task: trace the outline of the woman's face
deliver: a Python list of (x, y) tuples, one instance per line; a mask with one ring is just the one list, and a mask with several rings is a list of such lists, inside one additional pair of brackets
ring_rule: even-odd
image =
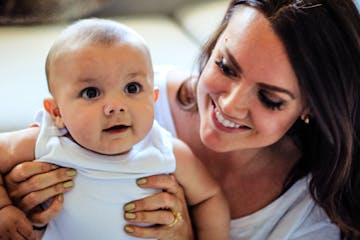
[(203, 142), (207, 147), (219, 152), (223, 152), (268, 146), (279, 141), (302, 113), (304, 108), (296, 76), (291, 66), (284, 47), (282, 43), (271, 27), (269, 22), (260, 12), (253, 8), (245, 6), (236, 9), (227, 27), (219, 38), (209, 60), (200, 77), (198, 87), (198, 100), (200, 119), (200, 135)]

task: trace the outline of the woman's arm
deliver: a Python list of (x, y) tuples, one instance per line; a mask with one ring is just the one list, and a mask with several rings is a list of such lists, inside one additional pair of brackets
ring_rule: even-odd
[(39, 131), (39, 127), (32, 127), (34, 128), (29, 128), (17, 131), (4, 133), (0, 133), (0, 156), (2, 156), (0, 160), (1, 161), (0, 168), (0, 173), (3, 174), (7, 172), (17, 164), (27, 161), (32, 161), (34, 158), (35, 154), (34, 154), (36, 139), (38, 135)]
[(34, 149), (37, 133), (38, 135), (38, 129), (34, 128), (30, 128), (19, 131), (0, 134), (0, 174), (0, 239), (37, 239), (31, 223), (23, 212), (19, 209), (12, 205), (12, 203), (8, 195), (3, 182), (3, 174), (7, 172), (19, 162), (34, 158)]
[[(62, 205), (62, 193), (69, 191), (72, 188), (65, 188), (63, 183), (71, 180), (74, 176), (74, 171), (70, 169), (60, 168), (51, 164), (39, 162), (32, 162), (35, 157), (34, 153), (36, 140), (39, 132), (39, 127), (34, 127), (18, 131), (0, 134), (0, 155), (1, 157), (0, 172), (3, 176), (7, 191), (13, 203), (27, 214), (34, 225), (39, 226), (47, 224), (52, 218), (56, 216), (61, 209)], [(50, 206), (45, 211), (38, 211), (37, 206), (52, 197), (56, 197)]]
[(230, 215), (228, 205), (225, 197), (219, 185), (215, 180), (208, 172), (206, 168), (199, 159), (198, 160), (187, 145), (179, 140), (174, 139), (174, 151), (176, 158), (176, 167), (175, 176), (179, 183), (184, 189), (187, 202), (190, 208), (191, 216), (194, 227), (195, 234), (198, 239), (214, 240), (221, 239), (229, 239), (230, 227)]

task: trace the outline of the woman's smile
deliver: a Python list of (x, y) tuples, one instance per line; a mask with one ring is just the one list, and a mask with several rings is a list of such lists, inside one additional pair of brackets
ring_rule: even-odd
[(232, 132), (236, 131), (237, 132), (246, 130), (250, 130), (251, 128), (245, 125), (231, 120), (223, 114), (217, 105), (212, 101), (211, 100), (212, 105), (213, 109), (212, 107), (211, 117), (215, 127), (222, 131), (228, 132)]

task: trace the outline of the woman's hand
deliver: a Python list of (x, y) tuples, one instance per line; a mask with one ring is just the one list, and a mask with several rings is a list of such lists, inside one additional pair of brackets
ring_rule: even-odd
[[(59, 213), (62, 207), (63, 201), (62, 193), (65, 193), (73, 188), (73, 183), (72, 179), (75, 177), (76, 173), (74, 170), (66, 168), (59, 168), (52, 164), (40, 162), (24, 162), (13, 168), (5, 177), (5, 183), (10, 197), (15, 205), (24, 211), (35, 226), (41, 226), (45, 225)], [(52, 197), (54, 199), (48, 208), (44, 210), (40, 209), (39, 205)]]
[(5, 240), (15, 240), (19, 239), (24, 240), (24, 239), (29, 240), (36, 240), (36, 235), (31, 223), (27, 218), (24, 213), (13, 205), (10, 205), (0, 209), (0, 239)]
[(145, 238), (167, 239), (180, 240), (184, 239), (188, 240), (194, 238), (191, 223), (183, 190), (181, 186), (177, 182), (173, 175), (162, 175), (152, 176), (140, 179), (137, 182), (140, 187), (162, 189), (163, 191), (154, 195), (129, 203), (124, 206), (125, 214), (125, 219), (131, 223), (144, 223), (151, 224), (151, 226), (142, 227), (137, 225), (130, 224), (125, 226), (125, 230), (128, 234), (136, 237)]

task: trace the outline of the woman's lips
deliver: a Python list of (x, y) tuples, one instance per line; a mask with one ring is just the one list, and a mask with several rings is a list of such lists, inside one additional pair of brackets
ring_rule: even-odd
[(217, 108), (214, 109), (215, 113), (215, 116), (218, 122), (222, 124), (224, 127), (233, 128), (239, 128), (241, 125), (234, 122), (228, 120), (223, 117), (223, 116)]
[(251, 129), (250, 127), (231, 121), (225, 118), (221, 113), (214, 102), (212, 102), (213, 108), (212, 115), (212, 119), (216, 127), (223, 131), (230, 132), (238, 130), (247, 130)]

